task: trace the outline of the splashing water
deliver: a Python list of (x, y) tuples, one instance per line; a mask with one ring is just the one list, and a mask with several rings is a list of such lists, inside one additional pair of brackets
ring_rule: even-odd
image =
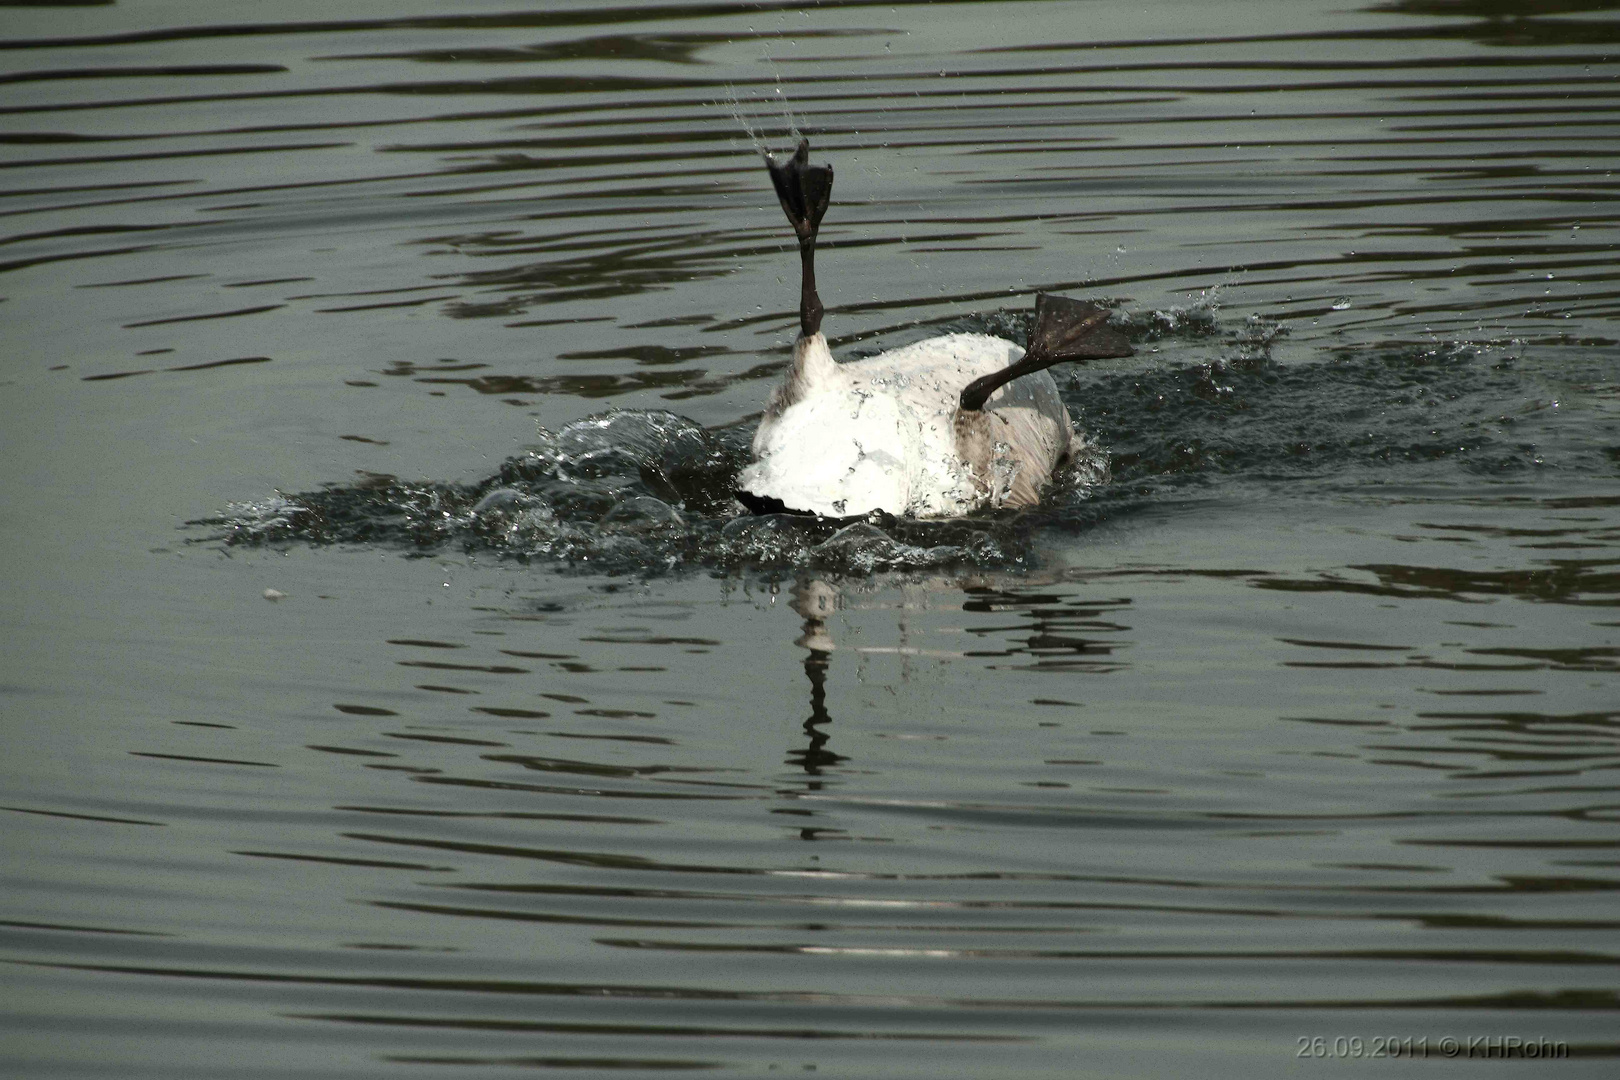
[[(747, 136), (753, 150), (763, 158), (769, 159), (773, 151), (762, 125), (755, 126), (760, 117), (759, 110), (751, 110), (752, 103), (744, 104), (734, 85), (727, 84), (724, 103), (731, 117)], [(803, 137), (799, 121), (792, 111), (791, 104), (778, 85), (773, 103), (780, 110), (780, 122), (785, 135), (786, 148), (791, 149)], [(775, 147), (779, 152), (784, 147)]]
[[(664, 411), (612, 410), (542, 434), (539, 446), (504, 462), (496, 474), (474, 484), (409, 483), (393, 480), (232, 505), (223, 516), (195, 523), (223, 527), (212, 538), (234, 545), (393, 543), (428, 552), (449, 544), (596, 573), (651, 575), (705, 570), (813, 568), (831, 573), (864, 574), (880, 569), (916, 570), (950, 566), (1007, 566), (1023, 562), (1027, 524), (1007, 515), (942, 522), (910, 521), (880, 514), (854, 523), (783, 514), (752, 516), (735, 499), (737, 473), (747, 461), (747, 435), (734, 429), (707, 430), (680, 416)], [(1107, 468), (1101, 452), (1087, 445), (1062, 483), (1074, 498)]]
[[(1312, 364), (1280, 365), (1267, 354), (1278, 327), (1256, 317), (1225, 331), (1208, 304), (1116, 318), (1133, 341), (1219, 342), (1220, 359), (1105, 372), (1073, 368), (1063, 392), (1082, 435), (1075, 454), (1037, 507), (1018, 512), (984, 512), (949, 521), (918, 521), (877, 514), (853, 523), (790, 515), (750, 516), (735, 498), (737, 473), (748, 462), (748, 428), (709, 429), (666, 411), (613, 410), (571, 423), (475, 484), (409, 483), (391, 478), (231, 506), (221, 516), (191, 523), (217, 528), (207, 539), (233, 545), (380, 544), (428, 553), (450, 545), (587, 572), (637, 576), (809, 568), (832, 575), (963, 568), (1019, 569), (1034, 564), (1041, 530), (1080, 533), (1105, 519), (1191, 495), (1251, 500), (1276, 495), (1307, 476), (1334, 488), (1387, 483), (1396, 469), (1405, 483), (1427, 479), (1423, 470), (1461, 470), (1471, 478), (1514, 477), (1559, 461), (1558, 440), (1513, 359), (1480, 347), (1413, 345), (1343, 353)], [(952, 321), (949, 328), (1021, 338), (1028, 313), (999, 311)], [(1583, 468), (1604, 464), (1575, 460), (1591, 451), (1569, 446), (1564, 463)]]

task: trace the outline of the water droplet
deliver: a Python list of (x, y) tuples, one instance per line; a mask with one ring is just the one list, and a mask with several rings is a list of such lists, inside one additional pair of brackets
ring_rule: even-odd
[(1331, 305), (1331, 309), (1335, 311), (1349, 310), (1352, 306), (1352, 301), (1347, 298), (1340, 298)]

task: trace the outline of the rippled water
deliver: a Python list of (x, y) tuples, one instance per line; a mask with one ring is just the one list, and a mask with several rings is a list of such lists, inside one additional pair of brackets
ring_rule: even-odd
[[(1620, 349), (1614, 332), (1620, 4), (1470, 0), (1375, 3), (701, 4), (585, 5), (0, 2), (0, 518), (5, 857), (0, 926), (6, 1075), (57, 1077), (483, 1076), (520, 1070), (916, 1077), (1270, 1075), (1379, 1057), (1378, 1070), (1464, 1068), (1611, 1074), (1619, 1047)], [(819, 261), (834, 350), (857, 357), (948, 329), (1020, 334), (1036, 289), (1110, 303), (1138, 356), (1056, 372), (1071, 410), (1100, 451), (1032, 511), (933, 523), (749, 517), (731, 499), (756, 416), (787, 358), (799, 298), (790, 236), (755, 152), (799, 130), (838, 174)]]

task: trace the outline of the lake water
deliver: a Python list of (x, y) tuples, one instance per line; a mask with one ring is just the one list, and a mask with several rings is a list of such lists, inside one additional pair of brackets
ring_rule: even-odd
[[(1612, 1076), (1620, 1049), (1620, 272), (1620, 3), (1487, 1), (956, 4), (436, 3), (0, 0), (0, 709), (4, 712), (1, 1069), (7, 1076), (185, 1078), (807, 1073), (849, 1077), (1268, 1076), (1323, 1071)], [(1036, 289), (1111, 303), (1138, 355), (1054, 372), (1079, 425), (1107, 452), (1108, 477), (1066, 475), (1038, 510), (944, 523), (747, 518), (731, 501), (735, 472), (797, 328), (797, 259), (754, 143), (785, 150), (799, 131), (838, 175), (819, 262), (834, 350), (855, 357), (953, 328), (1020, 334)]]

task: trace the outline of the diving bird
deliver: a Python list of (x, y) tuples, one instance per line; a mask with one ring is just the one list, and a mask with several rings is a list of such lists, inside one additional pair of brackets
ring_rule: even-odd
[(980, 509), (1034, 505), (1076, 442), (1070, 417), (1047, 368), (1059, 362), (1130, 356), (1133, 351), (1122, 333), (1107, 324), (1108, 312), (1089, 304), (1048, 294), (1037, 294), (1034, 323), (1026, 347), (985, 334), (947, 334), (849, 363), (836, 362), (821, 331), (823, 307), (816, 288), (814, 260), (818, 228), (830, 202), (832, 167), (810, 165), (808, 140), (801, 140), (795, 153), (781, 164), (766, 155), (766, 164), (782, 207), (797, 236), (801, 265), (800, 330), (786, 375), (771, 397), (752, 443), (752, 461), (739, 476), (739, 499), (756, 513), (795, 512), (843, 519), (878, 511), (921, 518), (955, 517)]

